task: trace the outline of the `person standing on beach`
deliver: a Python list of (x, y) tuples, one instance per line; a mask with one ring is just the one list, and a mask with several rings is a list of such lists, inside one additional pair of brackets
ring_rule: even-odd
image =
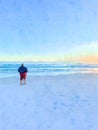
[(21, 84), (26, 84), (26, 78), (28, 70), (24, 65), (25, 64), (21, 64), (21, 65), (18, 69), (18, 71), (20, 75), (20, 84), (23, 85)]

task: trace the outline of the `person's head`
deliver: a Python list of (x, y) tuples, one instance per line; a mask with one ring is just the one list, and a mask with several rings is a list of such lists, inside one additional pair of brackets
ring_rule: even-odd
[(22, 66), (24, 66), (23, 62), (21, 65)]

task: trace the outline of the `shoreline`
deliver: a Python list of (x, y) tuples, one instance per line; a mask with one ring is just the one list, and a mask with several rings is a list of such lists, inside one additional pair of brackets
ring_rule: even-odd
[[(98, 75), (97, 71), (96, 73), (90, 73), (92, 72), (88, 73), (72, 73), (60, 74), (56, 74), (42, 75), (28, 75), (27, 73), (27, 78), (30, 77), (59, 77), (64, 76), (62, 77), (66, 76), (64, 77), (68, 76), (69, 78), (69, 76), (78, 75), (78, 76), (81, 75)], [(3, 78), (17, 78), (18, 77), (19, 79), (19, 75), (15, 75), (17, 76), (6, 76), (2, 77), (4, 76), (0, 77), (0, 79)]]

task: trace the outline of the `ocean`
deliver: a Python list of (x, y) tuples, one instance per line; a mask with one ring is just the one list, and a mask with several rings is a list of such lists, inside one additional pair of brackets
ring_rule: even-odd
[[(47, 63), (35, 62), (29, 63), (31, 62), (26, 63), (28, 62), (24, 63), (24, 64), (28, 69), (28, 75), (62, 75), (66, 74), (81, 73), (98, 73), (98, 65), (92, 64), (82, 64), (76, 63), (78, 64), (62, 63)], [(0, 62), (0, 77), (6, 77), (17, 76), (19, 75), (17, 69), (18, 71), (18, 67), (22, 64), (18, 62)]]

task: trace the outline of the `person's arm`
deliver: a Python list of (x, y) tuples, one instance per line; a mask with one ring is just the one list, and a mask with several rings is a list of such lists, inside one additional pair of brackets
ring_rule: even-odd
[(20, 66), (18, 69), (18, 72), (22, 71), (21, 70)]
[(20, 68), (18, 68), (18, 72), (20, 72)]

